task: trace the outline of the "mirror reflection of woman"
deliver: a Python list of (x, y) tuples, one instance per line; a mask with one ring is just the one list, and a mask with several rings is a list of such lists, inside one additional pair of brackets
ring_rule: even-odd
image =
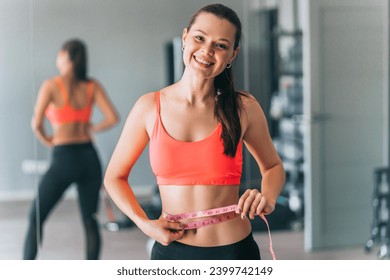
[[(85, 233), (86, 251), (85, 259), (99, 259), (101, 239), (97, 217), (99, 194), (102, 182), (102, 173), (100, 161), (93, 143), (93, 134), (107, 130), (118, 123), (118, 115), (101, 84), (97, 80), (87, 77), (87, 52), (85, 44), (81, 40), (73, 39), (65, 42), (57, 56), (56, 65), (59, 71), (59, 75), (44, 81), (40, 88), (34, 110), (32, 121), (32, 128), (36, 136), (43, 144), (52, 149), (52, 154), (49, 168), (40, 181), (36, 197), (32, 204), (29, 216), (29, 224), (24, 246), (23, 259), (33, 259), (37, 258), (38, 245), (42, 242), (43, 234), (43, 225), (52, 210), (61, 199), (67, 188), (74, 182), (77, 186), (79, 204)], [(101, 110), (103, 117), (99, 123), (91, 123), (92, 110), (95, 105)], [(49, 135), (46, 131), (44, 125), (45, 117), (50, 121), (53, 133)], [(66, 243), (61, 246), (68, 246)]]
[[(264, 114), (258, 102), (249, 93), (237, 92), (234, 88), (231, 65), (238, 54), (241, 34), (241, 23), (235, 12), (225, 6), (217, 4), (204, 7), (193, 16), (182, 34), (182, 47), (185, 69), (181, 79), (176, 83), (159, 91), (146, 94), (139, 98), (130, 113), (106, 171), (105, 180), (105, 187), (116, 204), (144, 233), (156, 241), (152, 247), (151, 259), (261, 259), (259, 249), (253, 237), (250, 220), (256, 216), (271, 213), (275, 207), (276, 200), (283, 187), (285, 176), (281, 160), (274, 147), (269, 134)], [(152, 169), (156, 176), (162, 203), (162, 216), (156, 220), (150, 220), (138, 202), (128, 182), (128, 178), (135, 163), (148, 143)], [(244, 143), (256, 161), (262, 174), (262, 180), (257, 188), (247, 190), (240, 196), (239, 188), (242, 171), (242, 143)], [(205, 210), (220, 208), (233, 205), (235, 209), (233, 213), (191, 219), (192, 215), (188, 215), (181, 219), (171, 219), (172, 216)]]

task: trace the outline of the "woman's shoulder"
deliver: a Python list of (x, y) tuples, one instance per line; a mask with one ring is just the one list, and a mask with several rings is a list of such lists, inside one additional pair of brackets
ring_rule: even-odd
[(244, 91), (240, 91), (238, 92), (240, 95), (242, 112), (241, 117), (248, 122), (261, 118), (263, 118), (264, 113), (258, 100), (251, 93)]
[(258, 101), (257, 100), (250, 92), (241, 90), (236, 92), (238, 93), (243, 107), (244, 109), (248, 107), (248, 106), (252, 106), (256, 104), (258, 105)]
[(89, 77), (84, 81), (82, 82), (93, 84), (95, 86), (101, 87), (103, 86), (101, 82), (100, 83), (99, 79), (93, 77)]
[(163, 89), (146, 93), (143, 94), (139, 96), (137, 100), (136, 100), (133, 108), (136, 107), (134, 108), (140, 109), (144, 111), (148, 111), (153, 110), (153, 112), (156, 108), (156, 104), (158, 97), (164, 94), (166, 88)]
[(53, 76), (51, 77), (50, 77), (46, 79), (41, 83), (44, 85), (48, 85), (55, 86), (61, 78), (60, 76)]
[(156, 98), (156, 94), (158, 94), (158, 91), (154, 91), (156, 92), (151, 92), (145, 93), (140, 96), (137, 101), (137, 103), (141, 103), (140, 104), (145, 106), (150, 105), (154, 105), (155, 103)]
[(140, 110), (144, 112), (149, 112), (155, 108), (156, 104), (156, 96), (157, 92), (148, 92), (150, 93), (145, 93), (140, 96), (136, 101), (133, 108)]
[(141, 123), (144, 123), (146, 127), (152, 127), (155, 118), (156, 112), (156, 105), (155, 98), (156, 92), (148, 92), (150, 93), (141, 94), (135, 102), (130, 111), (129, 116), (130, 117), (137, 120)]
[(55, 76), (48, 78), (44, 80), (41, 84), (41, 91), (43, 91), (49, 93), (53, 92), (54, 91), (58, 90), (58, 82), (59, 76)]

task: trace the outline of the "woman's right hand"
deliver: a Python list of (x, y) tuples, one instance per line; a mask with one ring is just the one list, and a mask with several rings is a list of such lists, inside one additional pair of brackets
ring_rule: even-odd
[(46, 146), (50, 148), (54, 146), (53, 141), (53, 136), (44, 136), (44, 140), (43, 142)]
[(161, 244), (167, 246), (174, 241), (181, 239), (185, 233), (184, 229), (185, 225), (181, 224), (180, 222), (168, 221), (162, 217), (158, 218), (160, 219), (154, 220), (148, 220), (147, 225), (143, 230), (147, 235)]

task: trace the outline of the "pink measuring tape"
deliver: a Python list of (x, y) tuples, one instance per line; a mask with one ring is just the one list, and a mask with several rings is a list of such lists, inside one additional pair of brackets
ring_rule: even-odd
[[(182, 214), (170, 215), (172, 214), (163, 213), (164, 218), (169, 221), (179, 221), (189, 219), (208, 217), (208, 218), (201, 220), (195, 221), (191, 221), (186, 223), (185, 230), (190, 229), (194, 229), (226, 221), (232, 219), (236, 217), (236, 213), (235, 212), (238, 206), (235, 205), (228, 206), (217, 208), (192, 212)], [(277, 260), (275, 254), (273, 250), (272, 238), (271, 237), (270, 228), (267, 220), (262, 213), (260, 216), (266, 224), (268, 231), (269, 240), (270, 242), (269, 249), (272, 256), (273, 260)], [(216, 217), (211, 217), (211, 216), (219, 215)]]

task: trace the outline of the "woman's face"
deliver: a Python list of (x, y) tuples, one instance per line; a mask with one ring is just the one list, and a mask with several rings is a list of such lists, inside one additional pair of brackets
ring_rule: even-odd
[(184, 47), (183, 57), (184, 63), (189, 70), (199, 77), (204, 78), (212, 78), (218, 75), (232, 62), (239, 52), (239, 48), (234, 50), (236, 27), (226, 19), (221, 19), (210, 13), (200, 13), (197, 17), (194, 23), (189, 30), (184, 29), (182, 38)]
[(70, 60), (67, 52), (63, 50), (60, 50), (57, 56), (56, 65), (61, 75), (65, 75), (71, 73), (73, 69), (73, 64)]

